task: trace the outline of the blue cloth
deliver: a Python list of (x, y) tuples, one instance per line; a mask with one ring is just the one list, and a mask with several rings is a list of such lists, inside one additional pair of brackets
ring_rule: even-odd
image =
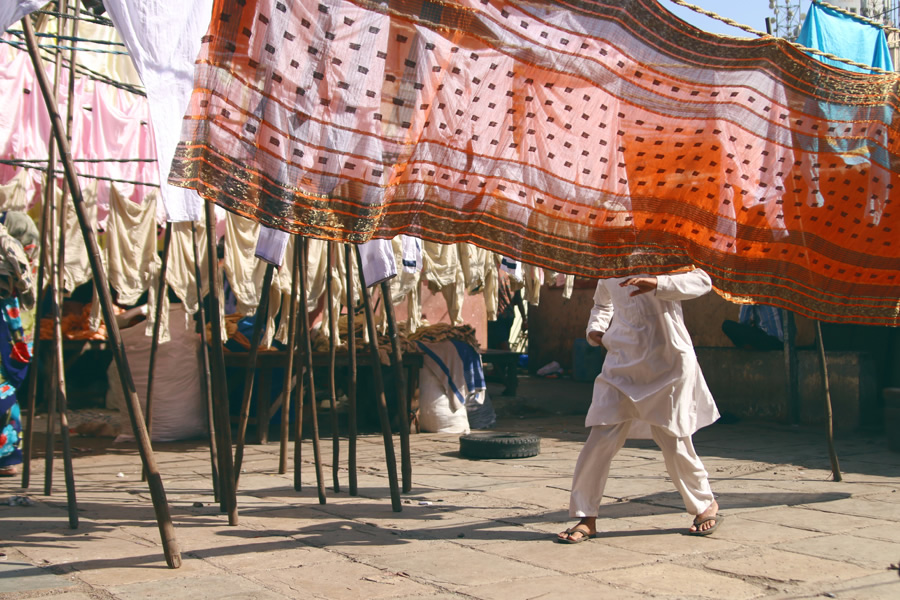
[[(882, 29), (816, 4), (812, 3), (797, 40), (799, 44), (864, 64), (870, 65), (887, 71), (894, 71), (885, 35)], [(869, 71), (848, 64), (813, 55), (817, 60), (845, 70), (860, 72)]]
[(434, 361), (440, 370), (444, 373), (449, 389), (460, 405), (465, 405), (468, 396), (480, 390), (484, 390), (486, 387), (482, 362), (477, 350), (468, 343), (456, 340), (449, 340), (453, 344), (462, 365), (461, 382), (459, 378), (460, 374), (457, 369), (455, 378), (453, 371), (437, 353), (427, 343), (416, 342), (421, 351)]
[(780, 341), (784, 342), (784, 331), (781, 310), (772, 306), (762, 305), (742, 305), (739, 314), (739, 322), (742, 324), (757, 327), (770, 336), (777, 337)]
[(451, 340), (459, 355), (463, 363), (466, 388), (470, 393), (482, 389), (486, 387), (482, 362), (479, 353), (468, 343), (457, 340)]

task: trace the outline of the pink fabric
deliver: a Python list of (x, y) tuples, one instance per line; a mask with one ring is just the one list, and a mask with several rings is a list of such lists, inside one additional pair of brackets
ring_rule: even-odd
[[(146, 99), (111, 86), (80, 77), (75, 83), (71, 151), (74, 159), (142, 158), (156, 160), (156, 152)], [(51, 128), (50, 120), (27, 53), (23, 51), (0, 51), (0, 100), (4, 109), (0, 114), (0, 159), (47, 159)], [(160, 183), (155, 162), (125, 163), (90, 163), (76, 162), (78, 173), (124, 180)], [(108, 212), (110, 186), (115, 185), (122, 196), (139, 203), (155, 188), (127, 183), (113, 183), (102, 180), (98, 182), (98, 220), (102, 225)], [(41, 197), (43, 170), (33, 169), (28, 172), (34, 184), (29, 206), (39, 202)], [(66, 116), (67, 73), (64, 69), (58, 95), (60, 115)], [(19, 168), (0, 164), (0, 185), (14, 178)], [(87, 188), (92, 180), (82, 177), (81, 184)], [(45, 62), (48, 73), (52, 78), (53, 65)]]

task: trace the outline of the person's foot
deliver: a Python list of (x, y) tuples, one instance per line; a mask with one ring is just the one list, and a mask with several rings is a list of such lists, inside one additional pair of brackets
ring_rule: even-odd
[(712, 532), (718, 524), (716, 517), (718, 513), (718, 503), (714, 500), (710, 506), (704, 511), (696, 516), (693, 523), (689, 529), (689, 533), (695, 535), (704, 535)]
[(588, 540), (596, 536), (596, 518), (582, 518), (579, 523), (563, 532), (559, 533), (557, 537), (557, 542), (573, 544)]
[(6, 467), (0, 467), (0, 477), (10, 477), (14, 476), (18, 474), (18, 470), (16, 466), (10, 466)]

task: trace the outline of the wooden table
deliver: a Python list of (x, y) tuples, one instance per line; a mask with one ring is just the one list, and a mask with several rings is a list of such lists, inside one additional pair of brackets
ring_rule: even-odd
[[(257, 395), (256, 409), (257, 439), (259, 444), (268, 444), (268, 423), (275, 412), (282, 406), (285, 395), (284, 389), (273, 405), (270, 401), (274, 368), (286, 368), (287, 351), (275, 350), (273, 351), (260, 351), (257, 355), (256, 365)], [(403, 356), (403, 366), (408, 369), (406, 403), (407, 414), (410, 410), (412, 397), (418, 386), (419, 369), (423, 366), (423, 357), (421, 353), (405, 352)], [(225, 367), (236, 367), (246, 370), (249, 353), (225, 351)], [(327, 368), (330, 363), (330, 352), (315, 352), (313, 356), (313, 367), (318, 368)], [(361, 368), (370, 368), (372, 361), (371, 355), (367, 350), (357, 353), (357, 365)], [(349, 354), (338, 352), (335, 357), (335, 367), (346, 367), (349, 362)], [(295, 355), (297, 360), (303, 359), (300, 353)], [(392, 399), (387, 397), (387, 403), (391, 403)], [(294, 373), (299, 372), (295, 365)]]

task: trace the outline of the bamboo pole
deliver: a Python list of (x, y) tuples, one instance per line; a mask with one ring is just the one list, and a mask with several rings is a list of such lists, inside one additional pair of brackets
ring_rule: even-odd
[[(60, 423), (60, 436), (62, 440), (63, 452), (64, 476), (67, 494), (67, 506), (69, 527), (76, 530), (78, 526), (78, 517), (77, 506), (69, 429), (67, 419), (67, 393), (62, 342), (61, 317), (62, 313), (59, 293), (62, 288), (63, 268), (58, 268), (55, 273), (56, 280), (54, 285), (56, 289), (53, 300), (53, 314), (55, 349), (55, 365), (57, 401)], [(60, 256), (64, 251), (64, 245), (60, 243)], [(62, 259), (58, 261), (60, 267), (65, 263)], [(65, 193), (62, 204), (64, 207)]]
[(780, 309), (782, 319), (784, 334), (783, 349), (784, 347), (786, 373), (788, 385), (788, 393), (791, 423), (795, 425), (800, 423), (800, 407), (799, 376), (798, 358), (796, 344), (796, 336), (793, 312), (785, 309)]
[[(156, 357), (158, 349), (163, 306), (167, 293), (166, 277), (170, 248), (172, 229), (172, 222), (167, 222), (165, 227), (162, 260), (159, 277), (160, 278), (157, 293), (157, 303), (155, 311), (148, 370), (148, 378), (146, 396), (146, 417), (148, 432), (152, 439), (152, 396)], [(142, 481), (146, 481), (146, 472), (142, 472)]]
[[(191, 221), (191, 235), (194, 264), (194, 275), (198, 304), (201, 344), (201, 359), (203, 371), (203, 377), (201, 381), (202, 392), (206, 400), (210, 455), (214, 498), (216, 502), (222, 502), (221, 485), (217, 444), (217, 430), (215, 422), (215, 414), (213, 402), (213, 386), (210, 365), (209, 347), (207, 343), (205, 310), (203, 305), (202, 280), (202, 272), (200, 264), (200, 255), (196, 227), (196, 223)], [(220, 506), (223, 513), (228, 511)]]
[[(309, 317), (307, 307), (307, 287), (305, 279), (307, 260), (307, 247), (305, 238), (300, 238), (296, 241), (302, 244), (301, 251), (301, 271), (300, 284), (301, 308), (300, 313), (301, 343), (304, 353), (306, 377), (310, 401), (312, 438), (319, 504), (326, 504), (326, 499), (321, 458), (317, 413), (317, 406), (313, 372), (313, 360)], [(302, 393), (300, 394), (301, 402), (298, 408), (298, 422), (302, 407)], [(300, 471), (300, 463), (298, 460), (295, 464), (295, 474)], [(298, 436), (296, 443), (300, 444), (300, 437)], [(295, 489), (297, 480), (295, 475)]]
[[(58, 410), (58, 392), (59, 378), (56, 372), (57, 367), (56, 346), (62, 343), (61, 339), (56, 336), (55, 322), (51, 340), (52, 348), (52, 376), (49, 382), (49, 391), (44, 387), (45, 396), (47, 400), (47, 426), (45, 438), (45, 458), (44, 495), (48, 496), (52, 494), (52, 487), (55, 453), (55, 421)], [(57, 203), (55, 198), (56, 186), (55, 166), (53, 171), (48, 171), (46, 187), (48, 192), (47, 197), (51, 203), (48, 226), (50, 231), (50, 247), (51, 265), (49, 291), (51, 299), (51, 319), (55, 319), (55, 312), (52, 306), (59, 298), (57, 270), (63, 268), (59, 263), (59, 205), (63, 200)], [(53, 87), (54, 93), (58, 92), (62, 69), (62, 52), (58, 52), (55, 57), (54, 70), (54, 82)], [(55, 159), (56, 150), (51, 136), (49, 143), (53, 148)], [(63, 8), (67, 9), (67, 4), (63, 4)]]
[(820, 371), (823, 382), (824, 390), (826, 421), (826, 432), (829, 456), (833, 475), (833, 479), (836, 483), (842, 481), (842, 476), (836, 451), (834, 439), (833, 426), (833, 416), (826, 356), (820, 321), (816, 321), (817, 335), (816, 334), (819, 353)]
[[(299, 239), (294, 237), (291, 284), (291, 293), (288, 328), (287, 357), (283, 381), (279, 449), (279, 474), (286, 474), (288, 466), (288, 445), (290, 432), (289, 423), (293, 374), (293, 365), (295, 356), (297, 319), (296, 315), (298, 308), (298, 280), (300, 268), (300, 258)], [(299, 436), (295, 442), (299, 445)]]
[(401, 458), (402, 490), (405, 494), (412, 489), (411, 473), (412, 469), (411, 462), (409, 414), (409, 407), (406, 394), (405, 372), (403, 366), (403, 362), (389, 281), (386, 280), (380, 283), (388, 327), (388, 334), (391, 344), (391, 365), (395, 383), (401, 445)]
[(94, 284), (99, 294), (103, 316), (106, 324), (113, 356), (119, 372), (133, 428), (143, 462), (148, 474), (148, 483), (160, 532), (166, 561), (170, 568), (181, 567), (181, 560), (163, 485), (152, 450), (119, 329), (115, 319), (109, 287), (100, 256), (100, 249), (84, 208), (84, 202), (67, 141), (64, 135), (62, 122), (56, 107), (55, 95), (49, 85), (37, 48), (37, 44), (30, 20), (26, 17), (21, 20), (29, 53), (50, 116), (60, 155), (64, 164), (65, 175), (71, 190), (75, 209), (88, 252), (88, 256), (94, 277)]
[[(396, 461), (385, 395), (378, 344), (378, 340), (374, 314), (368, 288), (363, 279), (362, 284), (362, 296), (366, 314), (367, 327), (370, 340), (370, 353), (377, 406), (384, 442), (386, 463), (388, 474), (392, 507), (395, 512), (402, 511), (397, 475)], [(362, 259), (357, 247), (356, 252), (357, 265), (362, 279), (363, 269)]]
[[(265, 324), (268, 319), (268, 306), (275, 265), (267, 262), (259, 304), (256, 311), (245, 373), (244, 387), (234, 461), (235, 487), (237, 488), (239, 480), (244, 451), (246, 430), (248, 422), (259, 347), (262, 332)], [(263, 427), (267, 427), (269, 423), (258, 423), (258, 427), (261, 433)], [(261, 398), (257, 398), (257, 402), (261, 402)]]
[(52, 203), (52, 196), (55, 186), (56, 153), (55, 145), (50, 143), (49, 150), (47, 178), (42, 209), (39, 257), (35, 315), (33, 331), (32, 359), (29, 365), (28, 395), (27, 408), (28, 419), (26, 423), (23, 442), (23, 464), (22, 487), (27, 490), (30, 485), (32, 450), (36, 400), (38, 389), (41, 340), (40, 329), (40, 324), (45, 293), (44, 280), (48, 254), (48, 225)]
[(354, 265), (353, 248), (348, 244), (344, 244), (345, 255), (347, 290), (347, 323), (348, 367), (347, 390), (349, 407), (348, 428), (348, 452), (349, 492), (351, 496), (356, 496), (358, 492), (357, 467), (357, 436), (358, 432), (357, 413), (357, 350), (355, 332), (355, 308), (356, 304), (354, 290)]
[[(56, 344), (57, 382), (58, 395), (57, 400), (60, 422), (60, 433), (63, 449), (64, 480), (66, 485), (68, 521), (71, 529), (77, 529), (79, 520), (78, 516), (70, 436), (67, 418), (67, 393), (61, 322), (62, 318), (62, 291), (64, 287), (66, 208), (69, 193), (68, 186), (64, 184), (62, 197), (58, 207), (59, 215), (59, 243), (56, 274), (56, 293), (54, 299), (55, 311), (54, 324), (57, 329), (54, 337), (58, 340)], [(75, 66), (77, 42), (73, 42), (69, 56), (70, 66), (67, 90), (66, 133), (67, 143), (71, 143), (71, 133), (73, 125), (74, 107)], [(71, 23), (71, 36), (77, 39), (78, 29), (78, 19)], [(61, 12), (68, 13), (68, 1), (62, 0)], [(74, 11), (77, 16), (80, 1), (74, 0)]]
[[(58, 395), (57, 401), (60, 423), (60, 433), (63, 449), (64, 480), (66, 485), (68, 522), (71, 529), (77, 529), (79, 523), (70, 437), (67, 415), (67, 393), (61, 322), (62, 318), (62, 292), (64, 285), (66, 206), (69, 191), (64, 184), (62, 198), (58, 207), (59, 215), (59, 250), (56, 273), (56, 294), (54, 298), (55, 315), (54, 320), (56, 344), (57, 384)], [(74, 105), (75, 66), (77, 42), (73, 42), (69, 56), (70, 66), (67, 90), (66, 133), (66, 141), (71, 144), (71, 133), (73, 125)], [(74, 20), (71, 25), (71, 36), (77, 39), (78, 21)], [(68, 13), (68, 2), (64, 0), (61, 5), (61, 12)], [(75, 0), (74, 5), (75, 14), (78, 13), (79, 1)]]
[(327, 312), (329, 335), (329, 392), (331, 419), (332, 424), (333, 456), (332, 472), (333, 478), (333, 488), (336, 493), (340, 491), (339, 472), (340, 450), (339, 422), (337, 413), (336, 398), (335, 366), (336, 360), (336, 319), (333, 308), (333, 293), (332, 289), (333, 281), (333, 256), (334, 246), (332, 242), (326, 242), (327, 255), (326, 290)]
[(218, 274), (215, 236), (216, 222), (213, 205), (205, 201), (206, 234), (208, 261), (208, 273), (209, 321), (211, 325), (212, 335), (210, 351), (212, 372), (212, 388), (218, 452), (220, 481), (220, 509), (228, 513), (229, 525), (236, 526), (238, 522), (238, 514), (231, 437), (231, 426), (224, 357), (224, 341), (222, 333), (221, 312), (218, 291)]

